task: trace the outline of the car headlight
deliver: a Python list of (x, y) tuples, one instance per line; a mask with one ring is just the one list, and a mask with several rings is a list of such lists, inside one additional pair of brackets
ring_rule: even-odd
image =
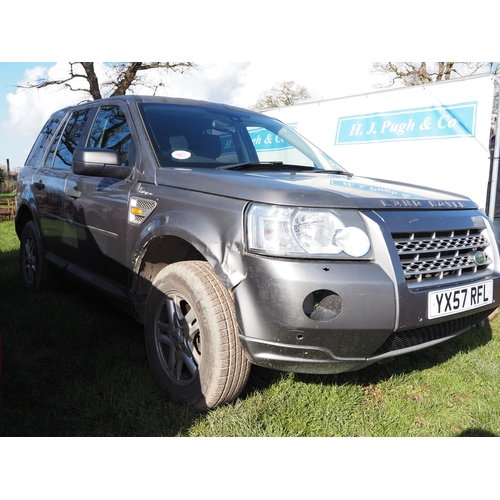
[(360, 216), (355, 210), (342, 210), (290, 207), (286, 207), (271, 205), (251, 204), (247, 213), (247, 245), (250, 252), (287, 257), (332, 258), (370, 258), (370, 241)]

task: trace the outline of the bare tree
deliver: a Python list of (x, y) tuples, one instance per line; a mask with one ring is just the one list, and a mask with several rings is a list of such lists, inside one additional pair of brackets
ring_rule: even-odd
[(376, 73), (387, 74), (389, 78), (389, 84), (378, 84), (377, 87), (390, 87), (399, 82), (407, 86), (413, 86), (428, 83), (444, 81), (476, 74), (485, 73), (497, 74), (499, 67), (498, 63), (478, 62), (375, 62), (372, 66), (372, 71)]
[[(70, 62), (67, 77), (53, 80), (44, 79), (28, 82), (24, 85), (19, 85), (18, 88), (40, 89), (52, 86), (57, 86), (90, 94), (88, 100), (96, 100), (105, 97), (124, 95), (128, 92), (133, 93), (134, 88), (140, 85), (149, 88), (155, 93), (160, 86), (165, 86), (170, 71), (182, 73), (198, 67), (192, 62), (136, 62), (104, 63), (105, 76), (101, 82), (98, 78), (94, 62)], [(152, 70), (156, 70), (159, 78), (152, 84), (145, 74)]]
[(267, 109), (282, 106), (289, 106), (294, 104), (299, 101), (309, 99), (310, 95), (306, 88), (297, 84), (293, 81), (285, 81), (280, 83), (277, 83), (269, 90), (262, 92), (257, 102), (254, 107), (256, 109)]

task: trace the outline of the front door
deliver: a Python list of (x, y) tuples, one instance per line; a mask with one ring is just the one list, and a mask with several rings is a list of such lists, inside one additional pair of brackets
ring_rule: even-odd
[[(77, 244), (71, 255), (70, 262), (78, 269), (70, 269), (84, 279), (92, 281), (99, 280), (99, 286), (106, 288), (106, 284), (101, 280), (107, 280), (110, 285), (110, 292), (113, 293), (111, 283), (126, 287), (128, 278), (128, 271), (124, 245), (128, 216), (128, 203), (130, 191), (134, 185), (133, 181), (104, 177), (78, 175), (71, 173), (66, 180), (66, 193), (69, 198), (66, 217), (74, 228)], [(107, 105), (99, 108), (89, 133), (85, 147), (119, 150), (123, 166), (130, 166), (131, 174), (135, 161), (135, 147), (126, 113), (122, 107), (117, 105)]]

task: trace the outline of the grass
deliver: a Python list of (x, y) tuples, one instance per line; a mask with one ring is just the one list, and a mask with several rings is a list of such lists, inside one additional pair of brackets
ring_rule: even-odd
[(3, 335), (3, 360), (0, 387), (0, 436), (251, 436), (255, 437), (350, 436), (500, 436), (500, 318), (482, 327), (471, 330), (452, 340), (423, 351), (403, 356), (388, 364), (371, 366), (361, 371), (331, 376), (319, 376), (284, 373), (254, 367), (247, 388), (233, 405), (200, 414), (172, 402), (164, 395), (149, 371), (143, 340), (142, 327), (122, 313), (84, 291), (68, 284), (58, 291), (40, 294), (26, 294), (20, 283), (18, 267), (18, 242), (12, 221), (0, 222), (0, 325)]

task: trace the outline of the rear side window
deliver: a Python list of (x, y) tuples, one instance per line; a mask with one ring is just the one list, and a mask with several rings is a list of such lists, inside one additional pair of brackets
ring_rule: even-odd
[(114, 150), (119, 152), (122, 166), (134, 165), (135, 157), (135, 150), (130, 128), (124, 112), (120, 106), (105, 106), (100, 108), (92, 126), (87, 143), (87, 147), (96, 148), (101, 148)]
[(51, 149), (44, 164), (48, 167), (52, 166), (53, 168), (70, 170), (72, 165), (72, 158), (75, 150), (79, 143), (88, 113), (88, 110), (84, 110), (73, 113), (68, 120), (62, 132), (58, 134), (52, 145)]
[(61, 110), (54, 114), (46, 123), (42, 129), (25, 163), (28, 166), (38, 166), (42, 159), (46, 149), (52, 137), (63, 118), (65, 113)]

